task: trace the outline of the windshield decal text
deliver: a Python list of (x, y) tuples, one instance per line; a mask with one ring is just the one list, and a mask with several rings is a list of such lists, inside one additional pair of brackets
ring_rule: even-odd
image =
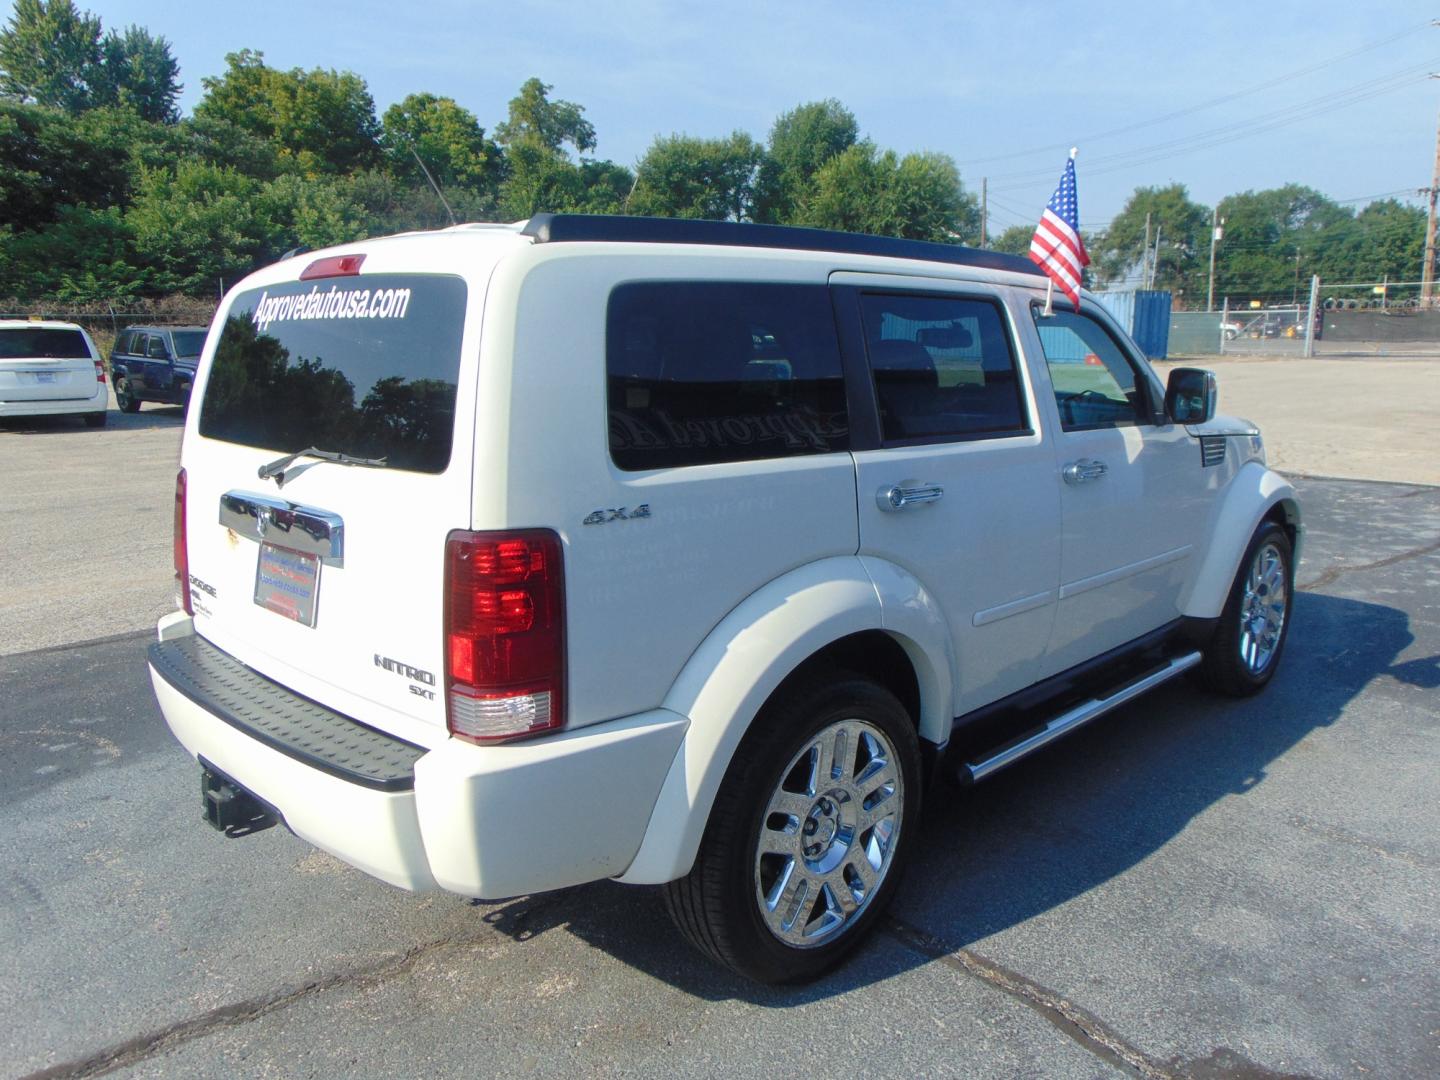
[(253, 323), (263, 333), (272, 322), (378, 318), (405, 319), (411, 295), (410, 288), (382, 289), (343, 289), (333, 284), (325, 293), (316, 285), (307, 293), (269, 297), (267, 292), (263, 293), (252, 315)]

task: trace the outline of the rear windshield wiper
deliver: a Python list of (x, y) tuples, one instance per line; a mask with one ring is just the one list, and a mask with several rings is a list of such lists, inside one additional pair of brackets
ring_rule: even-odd
[(261, 466), (256, 473), (260, 479), (276, 478), (277, 486), (283, 486), (285, 473), (296, 460), (303, 457), (315, 458), (348, 466), (387, 467), (387, 458), (368, 459), (357, 457), (338, 452), (324, 450), (314, 447), (308, 447)]

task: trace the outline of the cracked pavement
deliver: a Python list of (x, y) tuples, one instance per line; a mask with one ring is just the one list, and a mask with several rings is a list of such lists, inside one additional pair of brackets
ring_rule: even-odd
[(846, 967), (808, 988), (755, 988), (705, 964), (671, 930), (657, 891), (607, 883), (488, 905), (446, 895), (411, 896), (367, 878), (279, 829), (232, 841), (201, 824), (196, 769), (163, 728), (142, 666), (146, 634), (0, 657), (0, 1010), (0, 1076), (254, 1076), (568, 1074), (772, 1075), (782, 1071), (988, 1076), (1323, 1077), (1440, 1074), (1440, 489), (1358, 482), (1300, 481), (1309, 527), (1290, 642), (1278, 679), (1262, 696), (1237, 704), (1171, 683), (968, 792), (938, 792), (893, 913)]

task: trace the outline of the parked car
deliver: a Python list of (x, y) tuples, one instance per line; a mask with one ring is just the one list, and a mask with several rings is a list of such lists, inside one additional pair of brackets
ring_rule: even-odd
[(1178, 368), (1163, 387), (1139, 350), (1092, 297), (1045, 312), (1046, 282), (1027, 258), (912, 241), (719, 222), (541, 215), (519, 225), (476, 225), (365, 242), (293, 258), (252, 274), (225, 298), (197, 375), (176, 487), (174, 552), (181, 610), (161, 620), (148, 662), (164, 719), (201, 769), (205, 816), (232, 836), (282, 821), (301, 838), (398, 887), (496, 899), (605, 879), (661, 885), (679, 929), (706, 956), (760, 981), (809, 979), (839, 961), (881, 914), (919, 842), (922, 799), (950, 798), (941, 770), (970, 785), (1187, 670), (1226, 695), (1255, 694), (1273, 678), (1285, 645), (1302, 514), (1292, 486), (1269, 469), (1254, 425), (1216, 415), (1212, 374)]
[(206, 328), (197, 326), (164, 327), (156, 326), (133, 326), (122, 331), (117, 336), (110, 357), (110, 364), (118, 408), (127, 413), (136, 413), (143, 402), (187, 405), (199, 358), (205, 342)]
[(79, 414), (91, 428), (106, 424), (109, 392), (104, 364), (87, 331), (70, 322), (31, 320), (0, 320), (0, 418)]

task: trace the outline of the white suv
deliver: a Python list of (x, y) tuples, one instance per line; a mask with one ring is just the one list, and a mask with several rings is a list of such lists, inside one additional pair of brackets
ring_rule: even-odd
[(1280, 661), (1302, 524), (1293, 488), (1266, 467), (1260, 436), (1248, 423), (1214, 417), (1214, 377), (1182, 368), (1164, 390), (1138, 350), (1092, 299), (1046, 315), (1044, 278), (1023, 258), (917, 242), (725, 223), (543, 215), (516, 226), (468, 226), (372, 241), (280, 262), (245, 279), (222, 303), (198, 369), (176, 491), (175, 556), (183, 610), (163, 620), (149, 656), (155, 690), (170, 728), (201, 765), (206, 816), (232, 835), (281, 821), (301, 837), (391, 884), (495, 899), (607, 878), (662, 885), (679, 927), (707, 955), (762, 981), (806, 979), (838, 961), (889, 902), (942, 768), (970, 784), (1188, 668), (1232, 695), (1259, 691)]
[(79, 414), (91, 428), (106, 424), (109, 395), (106, 368), (89, 334), (74, 323), (36, 320), (0, 320), (0, 422), (8, 418)]

